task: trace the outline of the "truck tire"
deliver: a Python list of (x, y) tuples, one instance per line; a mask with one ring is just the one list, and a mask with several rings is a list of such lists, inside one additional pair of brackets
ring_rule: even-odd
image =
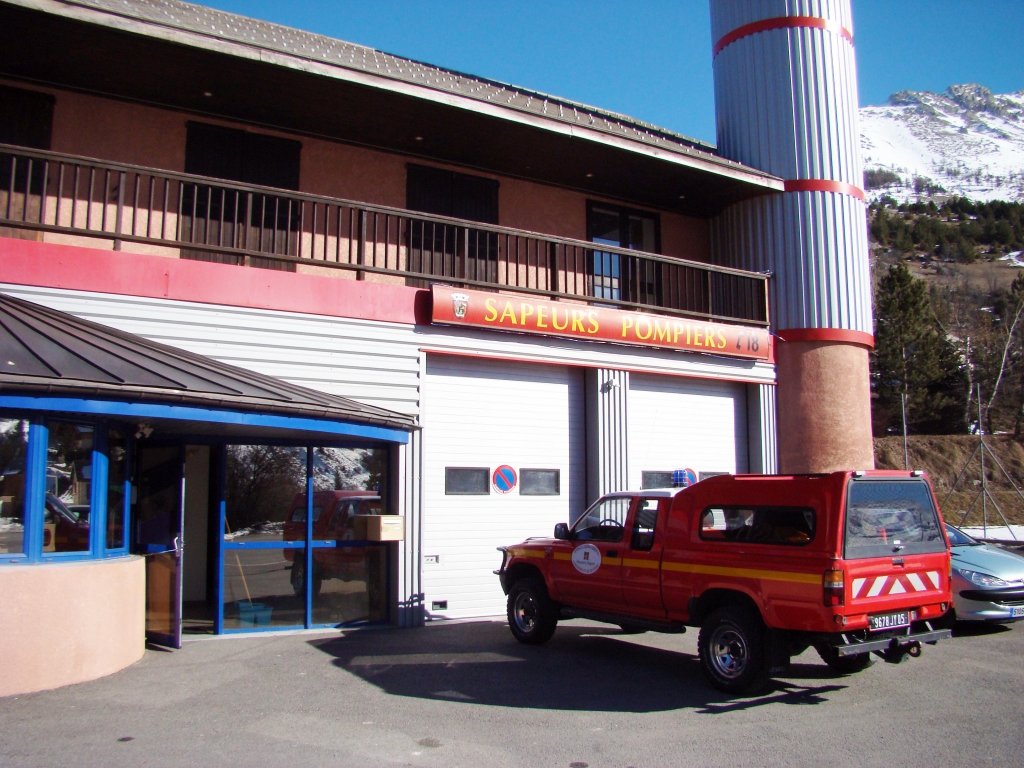
[(869, 652), (840, 657), (835, 649), (829, 646), (817, 645), (816, 650), (821, 658), (833, 672), (841, 674), (852, 674), (862, 671), (872, 664), (872, 660)]
[(705, 674), (713, 686), (726, 693), (756, 692), (766, 681), (766, 672), (764, 642), (764, 626), (759, 616), (748, 609), (738, 606), (726, 606), (715, 611), (706, 619), (701, 628), (698, 640), (699, 657)]
[(537, 645), (547, 642), (555, 632), (558, 620), (558, 609), (549, 597), (543, 580), (537, 577), (529, 577), (517, 581), (508, 592), (507, 615), (510, 629), (515, 638), (524, 644)]
[[(305, 587), (304, 583), (305, 573), (305, 560), (304, 556), (300, 558), (297, 553), (295, 560), (293, 562), (290, 580), (294, 593), (296, 597), (305, 598)], [(317, 597), (321, 591), (322, 583), (322, 578), (318, 572), (314, 569), (312, 588), (312, 593), (313, 597)]]

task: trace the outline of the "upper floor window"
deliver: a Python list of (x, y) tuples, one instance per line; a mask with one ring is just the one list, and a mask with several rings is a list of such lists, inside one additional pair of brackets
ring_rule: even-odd
[[(496, 282), (498, 272), (498, 237), (496, 233), (430, 222), (412, 221), (409, 233), (410, 269), (434, 276), (446, 276), (487, 283)], [(460, 173), (432, 167), (410, 164), (407, 168), (407, 197), (406, 206), (409, 210), (491, 224), (498, 224), (498, 181), (484, 177)]]
[[(660, 250), (660, 219), (656, 214), (590, 201), (587, 210), (587, 239), (596, 243), (655, 253)], [(648, 303), (658, 290), (653, 265), (642, 266), (635, 261), (616, 253), (595, 250), (591, 253), (589, 269), (592, 282), (592, 295), (596, 298)]]
[(0, 143), (9, 144), (44, 150), (50, 150), (55, 98), (49, 94), (4, 86), (0, 86)]
[[(288, 256), (296, 256), (297, 234), (301, 224), (299, 205), (291, 199), (264, 194), (253, 194), (195, 184), (185, 184), (182, 190), (181, 238), (192, 243), (226, 245)], [(189, 122), (187, 126), (185, 164), (186, 173), (248, 184), (291, 190), (299, 190), (301, 143), (297, 141), (199, 122)], [(182, 258), (237, 264), (237, 255), (197, 249), (182, 249)], [(294, 272), (294, 263), (252, 256), (250, 265)]]
[(185, 173), (298, 191), (299, 182), (301, 143), (293, 140), (198, 122), (188, 122), (187, 127), (185, 163)]

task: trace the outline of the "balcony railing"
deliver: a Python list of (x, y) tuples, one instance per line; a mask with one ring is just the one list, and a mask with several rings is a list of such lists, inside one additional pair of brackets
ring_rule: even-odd
[(345, 270), (354, 278), (421, 286), (434, 282), (589, 302), (711, 320), (767, 325), (767, 276), (638, 251), (399, 209), (0, 144), (0, 227), (106, 239), (117, 250), (125, 243), (141, 244), (172, 256), (294, 271), (299, 264)]

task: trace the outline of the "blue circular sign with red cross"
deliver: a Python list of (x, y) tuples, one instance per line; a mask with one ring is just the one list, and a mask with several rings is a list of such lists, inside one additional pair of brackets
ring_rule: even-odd
[(494, 470), (492, 477), (492, 484), (497, 492), (503, 494), (508, 494), (516, 487), (518, 479), (515, 469), (508, 465), (502, 465)]

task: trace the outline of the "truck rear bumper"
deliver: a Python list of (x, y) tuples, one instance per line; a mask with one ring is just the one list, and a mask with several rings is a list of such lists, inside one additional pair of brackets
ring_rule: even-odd
[(950, 638), (952, 633), (950, 629), (941, 629), (900, 636), (886, 638), (874, 641), (858, 642), (835, 646), (838, 656), (842, 657), (871, 652), (891, 652), (896, 653), (916, 647), (924, 643), (934, 644), (940, 640)]

